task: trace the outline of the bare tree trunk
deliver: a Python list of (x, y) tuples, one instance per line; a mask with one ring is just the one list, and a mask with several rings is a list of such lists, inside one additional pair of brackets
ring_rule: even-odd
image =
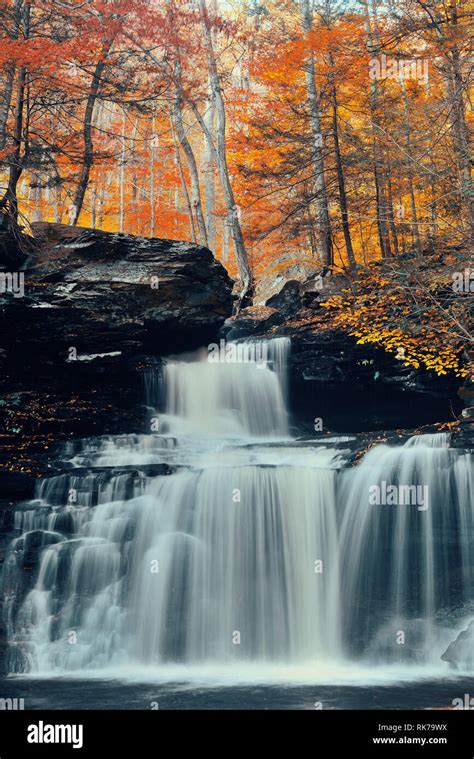
[(18, 71), (16, 100), (14, 118), (13, 149), (9, 157), (9, 178), (7, 187), (5, 193), (0, 202), (0, 208), (8, 210), (9, 216), (15, 225), (18, 221), (18, 209), (17, 186), (23, 170), (24, 156), (21, 155), (21, 150), (24, 137), (23, 132), (24, 127), (23, 120), (25, 101), (26, 77), (26, 67), (20, 67)]
[(355, 271), (357, 267), (351, 237), (348, 216), (348, 209), (344, 173), (339, 138), (338, 116), (337, 111), (337, 96), (335, 87), (333, 87), (332, 95), (333, 125), (333, 137), (335, 148), (335, 155), (341, 213), (343, 230), (347, 256), (350, 269)]
[(191, 201), (188, 190), (185, 176), (181, 160), (180, 151), (173, 119), (172, 109), (170, 106), (170, 124), (175, 150), (176, 163), (179, 174), (188, 212), (190, 231), (193, 242), (197, 243), (196, 231), (194, 221), (193, 211)]
[[(312, 143), (312, 159), (314, 176), (315, 200), (317, 210), (320, 235), (319, 245), (322, 259), (326, 266), (331, 266), (333, 262), (332, 240), (325, 174), (321, 129), (320, 99), (316, 86), (314, 57), (310, 55), (304, 67), (305, 73), (307, 100), (309, 112)], [(300, 8), (302, 28), (305, 34), (311, 31), (313, 23), (312, 14), (309, 0), (300, 0)]]
[(61, 223), (61, 216), (59, 208), (60, 196), (60, 187), (55, 187), (52, 192), (53, 202), (53, 209), (54, 219), (55, 223)]
[(472, 160), (469, 139), (469, 133), (465, 115), (465, 108), (463, 96), (464, 85), (462, 75), (459, 54), (456, 49), (452, 54), (450, 75), (448, 81), (448, 87), (451, 105), (453, 140), (461, 181), (461, 194), (464, 203), (466, 223), (468, 234), (472, 238), (474, 220), (473, 205), (474, 194), (472, 180)]
[(308, 220), (308, 242), (311, 253), (311, 257), (316, 260), (318, 257), (317, 240), (315, 236), (315, 226), (314, 221), (312, 217), (310, 203), (307, 203), (305, 209)]
[[(436, 192), (434, 179), (432, 173), (430, 177), (430, 235), (436, 236), (438, 230), (437, 217), (437, 211)], [(432, 169), (434, 169), (434, 165), (432, 157), (430, 162)]]
[(96, 219), (97, 197), (97, 185), (95, 182), (92, 190), (91, 209), (90, 215), (91, 223), (91, 227), (96, 229)]
[(234, 196), (227, 165), (226, 142), (226, 123), (225, 106), (219, 77), (206, 4), (206, 0), (199, 0), (202, 30), (207, 53), (209, 76), (213, 102), (215, 107), (216, 119), (216, 155), (219, 174), (223, 190), (228, 222), (231, 229), (242, 287), (240, 302), (252, 289), (252, 275)]
[(189, 170), (191, 185), (191, 204), (195, 215), (198, 233), (199, 243), (207, 247), (208, 243), (206, 226), (203, 213), (198, 168), (192, 147), (187, 137), (183, 122), (182, 110), (183, 102), (180, 81), (181, 83), (181, 65), (178, 58), (175, 64), (175, 79), (174, 96), (172, 102), (172, 108), (174, 124), (177, 136), (185, 154)]
[(86, 104), (83, 128), (83, 136), (84, 150), (81, 175), (76, 190), (70, 216), (70, 223), (75, 226), (78, 221), (82, 208), (87, 188), (94, 155), (92, 132), (92, 122), (94, 109), (101, 83), (101, 79), (105, 66), (104, 60), (108, 53), (112, 45), (112, 41), (108, 41), (102, 48), (100, 59), (96, 65), (93, 75), (90, 89)]
[(125, 199), (125, 174), (126, 152), (126, 114), (125, 107), (122, 105), (122, 123), (121, 146), (119, 165), (119, 230), (122, 234), (124, 231)]
[[(17, 88), (14, 117), (13, 149), (8, 158), (9, 170), (9, 178), (7, 188), (0, 202), (0, 209), (7, 210), (12, 223), (16, 226), (18, 222), (18, 209), (17, 186), (27, 158), (29, 141), (28, 135), (29, 129), (29, 114), (27, 100), (27, 70), (25, 66), (19, 66), (17, 80)], [(23, 25), (23, 37), (26, 41), (30, 35), (30, 27), (31, 7), (28, 3), (23, 8), (17, 22)], [(24, 123), (25, 103), (26, 105), (26, 123)], [(22, 144), (24, 149), (22, 154)]]
[(6, 78), (2, 100), (2, 103), (0, 107), (0, 150), (4, 149), (6, 145), (7, 135), (7, 128), (8, 118), (11, 102), (16, 68), (14, 64), (8, 64), (6, 72)]
[(213, 144), (210, 144), (209, 135), (214, 136), (215, 112), (214, 102), (211, 94), (207, 104), (204, 119), (208, 132), (204, 134), (204, 168), (205, 190), (206, 222), (209, 248), (215, 253), (216, 235), (215, 198), (215, 185), (214, 176), (215, 168)]
[(413, 178), (411, 172), (408, 177), (412, 224), (412, 244), (418, 256), (421, 256), (422, 252), (422, 248), (420, 235), (417, 214)]
[(155, 235), (155, 153), (156, 141), (157, 139), (155, 133), (155, 117), (154, 113), (152, 117), (151, 130), (150, 159), (150, 236), (152, 239)]
[[(401, 244), (402, 254), (406, 254), (406, 227), (402, 217), (400, 227), (401, 225)], [(403, 208), (402, 202), (400, 199), (400, 207)]]
[(387, 211), (389, 228), (392, 236), (393, 250), (393, 256), (398, 257), (399, 253), (398, 240), (394, 216), (392, 182), (392, 177), (390, 155), (389, 151), (387, 151), (387, 169), (386, 173), (387, 183)]
[(103, 229), (103, 216), (104, 194), (104, 189), (102, 183), (99, 190), (98, 209), (98, 227), (99, 229)]
[[(371, 77), (369, 97), (372, 133), (372, 142), (374, 177), (376, 196), (376, 211), (378, 232), (382, 258), (391, 257), (392, 253), (390, 243), (388, 220), (386, 180), (383, 157), (383, 149), (379, 142), (380, 128), (379, 105), (379, 87), (376, 79)], [(367, 48), (370, 56), (380, 56), (377, 31), (372, 32), (371, 20), (368, 0), (362, 0), (366, 13), (365, 23), (367, 39)]]
[(373, 154), (374, 178), (376, 194), (376, 206), (377, 224), (382, 258), (390, 257), (392, 255), (388, 227), (386, 217), (387, 212), (386, 208), (387, 204), (385, 198), (384, 176), (379, 157), (377, 155), (377, 144), (374, 134), (373, 143)]
[[(7, 138), (7, 131), (8, 119), (11, 103), (15, 78), (16, 66), (14, 62), (7, 64), (5, 68), (6, 72), (6, 78), (0, 110), (0, 150), (5, 149)], [(21, 13), (23, 0), (15, 0), (12, 11), (13, 19), (13, 23), (11, 32), (9, 36), (14, 40), (18, 39), (21, 21), (22, 11)]]
[(361, 248), (362, 256), (364, 264), (368, 263), (367, 262), (366, 257), (366, 253), (364, 237), (363, 232), (363, 226), (361, 217), (359, 214), (359, 233)]
[(400, 82), (404, 108), (404, 122), (406, 145), (406, 152), (409, 158), (406, 170), (409, 189), (412, 224), (412, 233), (413, 245), (418, 255), (421, 255), (422, 249), (419, 229), (417, 216), (414, 187), (412, 166), (411, 161), (411, 130), (408, 100), (403, 76), (400, 76)]
[(227, 222), (227, 219), (223, 219), (223, 226), (222, 235), (223, 233), (222, 242), (222, 260), (225, 265), (228, 261), (229, 253), (229, 245), (230, 231), (229, 226)]

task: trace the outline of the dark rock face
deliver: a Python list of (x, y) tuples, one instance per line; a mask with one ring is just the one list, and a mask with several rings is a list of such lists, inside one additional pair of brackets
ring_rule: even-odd
[[(325, 426), (337, 431), (354, 431), (408, 429), (443, 421), (453, 421), (453, 410), (458, 412), (462, 405), (456, 394), (458, 383), (407, 367), (383, 350), (367, 345), (357, 345), (355, 340), (345, 333), (331, 327), (330, 323), (315, 331), (302, 324), (291, 329), (292, 351), (290, 362), (292, 377), (294, 411), (303, 424), (307, 424), (310, 410), (314, 410), (314, 417), (322, 418)], [(288, 334), (288, 325), (284, 331)]]
[(95, 435), (141, 429), (143, 422), (143, 369), (146, 365), (146, 356), (188, 351), (214, 341), (223, 322), (232, 312), (232, 282), (224, 269), (205, 248), (189, 243), (156, 239), (147, 239), (55, 224), (37, 223), (32, 225), (35, 248), (24, 273), (24, 297), (16, 297), (10, 292), (0, 293), (1, 372), (0, 405), (0, 466), (19, 469), (28, 470), (31, 465), (23, 458), (23, 442), (30, 451), (36, 445), (40, 453), (56, 440), (73, 436)]
[(229, 341), (265, 334), (275, 327), (281, 325), (284, 321), (284, 315), (279, 311), (274, 308), (266, 306), (253, 306), (243, 309), (237, 317), (232, 317), (226, 320), (220, 332), (221, 337)]
[[(459, 390), (459, 395), (462, 400), (465, 407), (460, 417), (460, 424), (455, 437), (457, 446), (467, 448), (474, 448), (474, 381), (470, 378), (466, 378), (465, 382)], [(466, 360), (472, 364), (474, 361), (474, 352), (471, 350), (466, 350)]]
[(0, 271), (5, 271), (9, 272), (16, 271), (24, 266), (28, 259), (32, 249), (30, 239), (14, 233), (9, 227), (6, 221), (6, 216), (0, 213)]
[(232, 310), (232, 282), (221, 264), (216, 261), (209, 250), (190, 243), (156, 239), (148, 239), (52, 224), (36, 223), (31, 226), (40, 247), (34, 263), (26, 272), (25, 298), (2, 303), (13, 323), (23, 319), (46, 329), (51, 338), (48, 342), (52, 350), (60, 351), (69, 345), (75, 345), (80, 353), (101, 353), (126, 349), (128, 340), (131, 346), (147, 340), (153, 345), (155, 352), (174, 352), (182, 348), (189, 349), (211, 338)]
[(299, 282), (291, 280), (291, 281), (286, 282), (281, 291), (270, 298), (266, 301), (265, 305), (275, 309), (286, 318), (296, 316), (302, 305), (301, 294), (302, 296), (302, 287)]
[(441, 378), (422, 370), (414, 370), (381, 349), (368, 345), (357, 345), (356, 340), (331, 324), (331, 314), (320, 306), (320, 302), (347, 285), (345, 278), (320, 276), (303, 284), (292, 280), (286, 283), (280, 292), (270, 298), (264, 307), (247, 308), (225, 322), (220, 334), (228, 340), (255, 339), (282, 336), (291, 336), (290, 381), (290, 407), (302, 431), (312, 432), (315, 418), (322, 419), (323, 429), (344, 432), (357, 432), (375, 430), (410, 429), (443, 421), (452, 422), (461, 409), (463, 404), (457, 393), (460, 381), (452, 378)]

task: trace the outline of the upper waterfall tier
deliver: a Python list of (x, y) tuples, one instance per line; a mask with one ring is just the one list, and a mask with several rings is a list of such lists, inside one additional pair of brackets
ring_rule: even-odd
[[(163, 420), (172, 434), (205, 436), (209, 435), (247, 437), (288, 437), (288, 418), (284, 397), (286, 383), (287, 359), (290, 341), (283, 337), (264, 343), (226, 344), (214, 352), (202, 351), (191, 356), (189, 360), (173, 360), (166, 363), (163, 378), (165, 415)], [(148, 381), (150, 406), (157, 406), (159, 389), (153, 382)]]

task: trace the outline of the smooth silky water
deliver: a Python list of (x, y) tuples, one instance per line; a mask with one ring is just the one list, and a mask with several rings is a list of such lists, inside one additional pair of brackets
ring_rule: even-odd
[[(440, 655), (472, 618), (473, 514), (472, 462), (469, 453), (449, 448), (449, 434), (413, 436), (402, 446), (379, 445), (368, 452), (357, 466), (349, 466), (349, 437), (296, 441), (291, 437), (286, 398), (289, 340), (280, 337), (266, 344), (266, 361), (211, 362), (201, 353), (172, 360), (145, 373), (150, 434), (103, 437), (69, 444), (70, 470), (40, 482), (35, 500), (18, 505), (15, 516), (15, 532), (4, 566), (3, 579), (10, 673), (31, 678), (87, 678), (228, 688), (238, 685), (282, 687), (324, 685), (362, 687), (417, 680), (447, 680), (471, 676), (467, 670), (451, 671)], [(371, 504), (370, 487), (385, 484), (424, 487), (429, 496), (428, 506)], [(160, 464), (169, 473), (155, 474)]]

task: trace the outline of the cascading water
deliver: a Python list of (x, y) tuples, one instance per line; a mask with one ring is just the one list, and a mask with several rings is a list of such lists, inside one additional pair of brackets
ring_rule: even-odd
[[(3, 578), (11, 670), (51, 673), (167, 667), (175, 663), (230, 672), (235, 664), (291, 672), (294, 667), (310, 668), (314, 679), (332, 662), (346, 673), (357, 663), (399, 661), (448, 667), (438, 660), (446, 644), (468, 619), (472, 568), (473, 485), (469, 454), (449, 448), (449, 436), (413, 437), (405, 446), (377, 446), (355, 467), (348, 467), (347, 438), (296, 442), (290, 435), (285, 396), (288, 339), (267, 342), (264, 361), (211, 362), (201, 355), (173, 360), (146, 373), (146, 388), (152, 434), (106, 437), (79, 442), (69, 449), (72, 468), (39, 484), (36, 500), (19, 505), (15, 518), (16, 533), (5, 562)], [(402, 493), (407, 503), (391, 503)]]
[(164, 377), (166, 407), (171, 430), (175, 429), (183, 434), (187, 432), (202, 435), (273, 436), (283, 436), (288, 433), (287, 415), (277, 374), (262, 363), (250, 362), (246, 364), (234, 363), (215, 365), (204, 360), (196, 362), (171, 362), (166, 365)]
[(471, 455), (450, 449), (448, 434), (418, 436), (411, 438), (401, 447), (378, 446), (368, 453), (360, 465), (343, 474), (339, 498), (345, 505), (340, 534), (341, 576), (341, 598), (346, 609), (347, 631), (356, 649), (368, 651), (381, 661), (411, 659), (437, 662), (441, 645), (449, 642), (449, 634), (439, 623), (454, 609), (467, 612), (472, 593), (474, 505)]

